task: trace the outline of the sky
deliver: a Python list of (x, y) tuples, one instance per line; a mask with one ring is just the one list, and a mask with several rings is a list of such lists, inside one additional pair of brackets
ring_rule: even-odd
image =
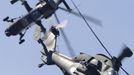
[[(45, 75), (43, 74), (50, 75), (63, 75), (59, 68), (56, 66), (49, 66), (45, 65), (42, 69), (37, 67), (41, 62), (40, 58), (41, 54), (40, 52), (42, 49), (41, 45), (38, 44), (34, 39), (34, 34), (35, 26), (33, 25), (27, 32), (25, 37), (24, 37), (26, 41), (23, 44), (19, 45), (18, 42), (19, 36), (7, 37), (5, 36), (4, 32), (5, 30), (10, 24), (3, 22), (2, 19), (7, 16), (9, 16), (12, 18), (20, 16), (27, 14), (26, 10), (25, 9), (21, 4), (20, 2), (17, 3), (13, 5), (11, 5), (9, 0), (2, 0), (0, 3), (0, 11), (1, 9), (0, 16), (0, 75)], [(121, 51), (124, 43), (125, 44), (133, 51), (134, 51), (134, 34), (133, 36), (134, 30), (134, 9), (133, 11), (134, 5), (134, 1), (132, 0), (74, 0), (74, 1), (83, 14), (96, 18), (102, 21), (103, 25), (104, 26), (99, 26), (91, 22), (88, 22), (91, 26), (97, 35), (109, 51), (113, 56), (118, 56), (118, 55)], [(79, 52), (83, 52), (93, 56), (96, 54), (101, 53), (108, 55), (93, 35), (86, 25), (84, 21), (80, 18), (76, 17), (73, 15), (63, 11), (59, 10), (56, 12), (60, 20), (61, 21), (68, 20), (68, 24), (66, 28), (64, 28), (64, 30), (70, 41), (72, 46), (77, 56), (79, 54)], [(134, 61), (134, 56), (130, 57), (132, 58), (127, 58), (127, 59), (123, 61), (122, 66), (130, 75), (134, 75), (133, 67)], [(70, 56), (67, 48), (61, 35), (58, 39), (57, 47), (58, 51), (68, 56)], [(46, 20), (42, 20), (45, 27), (48, 28), (50, 27), (50, 24), (56, 24), (53, 15), (52, 17)], [(37, 0), (28, 0), (28, 3), (33, 7), (35, 7), (35, 4), (39, 1)], [(76, 11), (70, 0), (67, 0), (67, 2), (74, 11)], [(120, 75), (125, 75), (125, 74), (121, 69), (120, 71)]]

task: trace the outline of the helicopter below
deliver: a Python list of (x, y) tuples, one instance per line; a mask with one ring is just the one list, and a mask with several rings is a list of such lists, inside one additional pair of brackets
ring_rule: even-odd
[(72, 58), (60, 53), (61, 52), (56, 51), (56, 39), (59, 34), (59, 33), (58, 29), (63, 28), (66, 26), (67, 22), (68, 21), (64, 21), (64, 22), (55, 26), (52, 26), (42, 38), (41, 35), (41, 28), (39, 27), (36, 28), (35, 36), (35, 40), (39, 42), (43, 47), (43, 50), (41, 51), (42, 57), (41, 55), (41, 60), (44, 62), (38, 65), (39, 69), (40, 68), (45, 65), (56, 65), (60, 68), (64, 75), (119, 75), (119, 73), (118, 73), (122, 65), (122, 60), (127, 57), (131, 57), (133, 54), (133, 53), (129, 47), (125, 46), (122, 51), (118, 57), (114, 57), (114, 56), (111, 58), (103, 54), (96, 54), (95, 56), (91, 56), (85, 53), (81, 53), (78, 55)]

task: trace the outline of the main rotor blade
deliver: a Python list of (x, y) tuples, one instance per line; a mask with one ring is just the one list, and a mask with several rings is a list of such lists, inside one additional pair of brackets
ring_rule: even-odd
[(73, 48), (72, 48), (71, 44), (66, 35), (63, 29), (60, 29), (61, 32), (64, 39), (66, 45), (71, 56), (74, 57), (76, 55)]
[[(82, 14), (87, 20), (91, 22), (100, 26), (102, 26), (102, 22), (99, 20), (93, 17), (88, 16), (84, 14)], [(67, 12), (72, 14), (78, 17), (81, 17), (80, 14), (72, 10), (73, 11), (68, 11), (67, 9), (60, 7), (58, 8), (60, 9)]]
[[(64, 40), (67, 47), (70, 55), (73, 57), (76, 55), (73, 48), (72, 48), (71, 44), (66, 35), (63, 29), (61, 27), (60, 30)], [(54, 15), (58, 24), (60, 24), (60, 22), (58, 18), (56, 13), (54, 13)]]

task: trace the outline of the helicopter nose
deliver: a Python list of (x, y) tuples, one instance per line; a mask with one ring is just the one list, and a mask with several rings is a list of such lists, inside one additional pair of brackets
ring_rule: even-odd
[(8, 38), (9, 37), (11, 36), (10, 32), (7, 30), (6, 29), (5, 34)]

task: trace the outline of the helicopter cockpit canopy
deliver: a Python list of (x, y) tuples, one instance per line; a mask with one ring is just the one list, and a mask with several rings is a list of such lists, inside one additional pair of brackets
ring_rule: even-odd
[(115, 70), (114, 70), (111, 59), (108, 57), (102, 54), (98, 54), (95, 56), (94, 57), (87, 54), (81, 53), (83, 54), (79, 54), (81, 55), (75, 57), (74, 60), (75, 61), (80, 63), (86, 66), (87, 70), (85, 71), (86, 75), (119, 75), (117, 71)]

